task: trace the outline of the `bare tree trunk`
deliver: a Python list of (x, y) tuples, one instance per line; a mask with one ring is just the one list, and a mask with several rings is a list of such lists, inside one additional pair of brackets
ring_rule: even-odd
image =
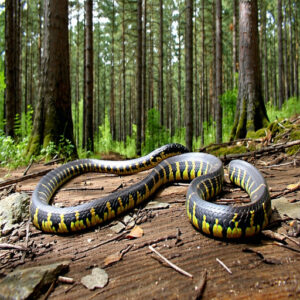
[(219, 143), (222, 141), (222, 109), (221, 105), (222, 87), (222, 31), (222, 1), (220, 0), (216, 0), (216, 142)]
[(238, 81), (236, 77), (236, 73), (238, 72), (238, 46), (237, 40), (238, 32), (238, 0), (233, 0), (233, 32), (232, 30), (233, 36), (233, 45), (232, 43), (233, 51), (233, 88), (236, 88), (238, 85)]
[(110, 96), (110, 126), (112, 138), (114, 141), (116, 138), (116, 127), (115, 106), (115, 61), (114, 57), (115, 53), (114, 36), (115, 32), (115, 0), (113, 0), (112, 21), (112, 36), (111, 49), (112, 47), (111, 54), (111, 76), (110, 81), (111, 85)]
[(74, 145), (70, 158), (75, 158), (77, 154), (73, 136), (73, 126), (71, 112), (71, 97), (70, 78), (69, 55), (68, 30), (68, 0), (45, 0), (44, 35), (42, 67), (42, 76), (41, 87), (35, 114), (33, 128), (27, 151), (27, 156), (38, 154), (41, 146), (46, 147), (51, 141), (58, 145), (61, 141), (62, 136)]
[(181, 50), (182, 52), (181, 39), (182, 39), (180, 27), (181, 25), (181, 12), (179, 12), (178, 27), (178, 90), (177, 109), (177, 127), (180, 128), (182, 127), (182, 119), (181, 121), (182, 109), (181, 101), (182, 95), (182, 77), (181, 72), (182, 74), (181, 61)]
[(278, 105), (281, 110), (284, 100), (284, 72), (283, 53), (283, 49), (282, 30), (282, 4), (281, 0), (278, 0), (278, 75), (279, 73), (278, 82), (279, 94)]
[(126, 142), (127, 128), (126, 108), (126, 54), (125, 35), (125, 1), (123, 1), (122, 4), (122, 88), (123, 108), (123, 135), (122, 139), (124, 143)]
[(93, 0), (85, 0), (85, 8), (86, 28), (85, 51), (86, 58), (85, 61), (86, 65), (85, 66), (86, 71), (85, 92), (85, 105), (86, 109), (85, 110), (86, 116), (85, 129), (84, 127), (85, 133), (85, 149), (94, 152), (94, 138), (93, 115), (93, 24), (92, 20), (93, 16)]
[(192, 152), (193, 146), (193, 0), (186, 0), (186, 40), (185, 45), (186, 43), (185, 64), (186, 81), (185, 98), (185, 115), (186, 137), (186, 145)]
[(6, 0), (5, 3), (5, 72), (6, 86), (5, 107), (6, 127), (5, 134), (15, 138), (14, 124), (15, 126), (15, 115), (21, 113), (21, 103), (20, 80), (20, 0)]
[(158, 97), (160, 116), (160, 123), (162, 127), (164, 124), (164, 102), (163, 104), (164, 96), (164, 89), (163, 72), (164, 66), (163, 61), (164, 57), (163, 44), (163, 33), (164, 35), (163, 28), (164, 28), (163, 23), (163, 1), (159, 0), (160, 14), (160, 19), (159, 40), (159, 72), (158, 95), (159, 93)]
[(137, 104), (136, 108), (137, 138), (136, 143), (137, 155), (141, 155), (141, 124), (142, 120), (141, 116), (142, 108), (142, 37), (143, 39), (142, 32), (142, 0), (137, 0), (137, 71), (136, 92), (136, 98)]
[(257, 0), (247, 1), (249, 0), (240, 0), (239, 33), (239, 93), (236, 111), (236, 117), (232, 133), (231, 138), (244, 138), (248, 131), (255, 131), (267, 125), (268, 121), (265, 105), (263, 99), (261, 85), (259, 48), (258, 33), (258, 17)]

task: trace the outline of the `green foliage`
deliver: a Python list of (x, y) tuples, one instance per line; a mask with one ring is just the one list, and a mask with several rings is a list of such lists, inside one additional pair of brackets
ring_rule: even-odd
[(147, 116), (146, 129), (146, 133), (145, 142), (143, 146), (142, 153), (145, 154), (150, 152), (156, 148), (164, 144), (166, 144), (171, 140), (170, 136), (170, 132), (163, 126), (160, 125), (160, 116), (158, 110), (154, 109), (150, 109), (148, 112)]
[(22, 139), (17, 143), (9, 136), (4, 136), (5, 135), (0, 133), (0, 166), (3, 167), (8, 167), (15, 168), (21, 165), (26, 165), (28, 162), (24, 154), (24, 149), (26, 149), (28, 142), (28, 137)]
[(233, 90), (229, 90), (224, 93), (223, 94), (221, 98), (221, 102), (223, 109), (223, 118), (222, 122), (223, 136), (223, 140), (225, 141), (229, 140), (232, 127), (234, 123), (235, 116), (236, 106), (238, 95), (238, 90), (236, 89), (231, 89)]
[(274, 122), (277, 118), (279, 120), (281, 119), (288, 118), (296, 114), (300, 114), (300, 98), (293, 97), (284, 102), (284, 103), (281, 110), (280, 111), (277, 107), (273, 106), (271, 102), (267, 102), (267, 112), (270, 122)]
[(41, 149), (41, 155), (45, 157), (47, 161), (55, 157), (62, 157), (66, 159), (68, 161), (74, 152), (74, 147), (75, 147), (71, 142), (71, 141), (67, 139), (66, 140), (64, 136), (61, 136), (58, 145), (55, 144), (55, 142), (51, 141), (49, 143), (46, 147)]

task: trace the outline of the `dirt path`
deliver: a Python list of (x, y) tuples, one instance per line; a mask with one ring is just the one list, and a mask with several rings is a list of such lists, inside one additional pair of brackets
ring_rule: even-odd
[[(139, 219), (143, 221), (139, 226), (143, 229), (144, 235), (134, 240), (124, 239), (112, 241), (94, 248), (103, 241), (114, 239), (118, 234), (111, 230), (112, 223), (92, 231), (69, 236), (59, 236), (41, 233), (31, 225), (29, 241), (39, 249), (39, 255), (26, 259), (22, 267), (47, 264), (65, 260), (70, 260), (70, 268), (66, 276), (74, 278), (79, 283), (82, 277), (91, 273), (91, 269), (96, 266), (104, 267), (104, 260), (110, 255), (131, 246), (130, 250), (116, 263), (105, 268), (109, 278), (109, 284), (101, 290), (90, 291), (80, 284), (70, 285), (58, 282), (48, 299), (195, 299), (197, 293), (196, 289), (205, 269), (207, 273), (206, 283), (202, 299), (281, 299), (285, 298), (300, 299), (300, 253), (275, 245), (273, 240), (264, 239), (254, 243), (229, 243), (208, 238), (194, 229), (186, 216), (185, 207), (185, 195), (187, 187), (182, 184), (163, 188), (151, 200), (168, 203), (169, 208), (156, 210), (146, 213), (144, 209), (136, 210), (131, 214), (145, 214)], [(55, 196), (54, 203), (62, 203), (67, 206), (89, 200), (109, 193), (120, 186), (127, 187), (145, 177), (144, 172), (133, 176), (121, 177), (90, 173), (76, 178), (63, 187)], [(270, 168), (265, 165), (276, 157), (274, 156), (252, 161), (264, 175), (273, 194), (283, 190), (289, 185), (300, 181), (300, 167), (293, 164), (286, 165), (291, 159), (284, 160), (280, 166)], [(155, 242), (158, 251), (175, 264), (193, 275), (192, 279), (182, 275), (158, 260), (147, 246)], [(16, 190), (31, 193), (40, 178), (36, 178), (17, 184)], [(289, 201), (300, 201), (300, 190), (284, 195)], [(229, 198), (242, 193), (234, 190), (220, 196), (224, 198)], [(229, 274), (215, 259), (219, 258), (233, 273)], [(12, 177), (19, 176), (24, 172), (24, 168), (12, 171)], [(284, 233), (289, 229), (286, 221), (277, 231)], [(41, 170), (46, 167), (39, 165), (33, 165), (29, 172)], [(12, 270), (12, 265), (8, 265), (0, 270), (4, 274)], [(262, 254), (264, 259), (255, 253), (244, 252), (247, 247)], [(292, 241), (286, 240), (289, 246), (299, 249)], [(0, 178), (6, 174), (7, 170), (0, 170)], [(178, 232), (181, 233), (178, 240)]]

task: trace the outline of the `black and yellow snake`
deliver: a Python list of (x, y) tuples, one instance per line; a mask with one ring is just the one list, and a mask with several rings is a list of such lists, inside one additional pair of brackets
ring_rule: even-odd
[[(223, 168), (222, 163), (217, 157), (203, 153), (189, 153), (185, 147), (179, 144), (168, 144), (141, 158), (124, 161), (110, 161), (90, 159), (82, 159), (67, 163), (51, 171), (41, 179), (33, 193), (30, 208), (31, 217), (34, 225), (43, 231), (57, 233), (69, 233), (86, 229), (113, 219), (138, 205), (151, 196), (161, 185), (176, 181), (192, 181), (188, 189), (186, 203), (187, 214), (193, 225), (199, 230), (208, 235), (219, 238), (236, 239), (253, 236), (259, 233), (267, 225), (271, 211), (270, 197), (267, 185), (262, 175), (255, 167), (244, 161), (238, 160), (230, 162), (228, 170), (230, 180), (245, 190), (251, 198), (251, 202), (240, 206), (234, 206), (220, 205), (207, 201), (219, 193), (222, 189), (223, 175)], [(128, 188), (90, 202), (72, 207), (61, 208), (52, 206), (48, 203), (57, 189), (69, 180), (74, 177), (87, 172), (95, 172), (112, 173), (122, 175), (136, 173), (150, 168), (154, 168), (143, 180)]]

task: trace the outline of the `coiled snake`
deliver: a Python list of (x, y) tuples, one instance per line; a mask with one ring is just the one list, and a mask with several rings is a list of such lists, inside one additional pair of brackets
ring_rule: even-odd
[[(34, 225), (43, 231), (57, 233), (69, 233), (86, 229), (113, 219), (138, 205), (147, 199), (161, 186), (167, 183), (178, 181), (192, 181), (188, 189), (186, 199), (186, 206), (187, 214), (194, 227), (207, 235), (219, 238), (236, 239), (253, 236), (259, 233), (267, 225), (271, 211), (270, 197), (266, 181), (258, 170), (253, 166), (245, 161), (235, 160), (230, 163), (228, 170), (230, 180), (245, 190), (251, 198), (251, 202), (240, 206), (219, 205), (208, 201), (222, 190), (223, 168), (222, 163), (217, 157), (203, 153), (189, 153), (185, 147), (179, 144), (168, 144), (141, 158), (124, 161), (110, 161), (90, 159), (82, 159), (67, 163), (51, 171), (40, 180), (32, 196), (30, 208), (31, 217)], [(87, 172), (102, 172), (122, 175), (136, 173), (150, 168), (154, 168), (143, 180), (126, 189), (111, 194), (105, 197), (72, 207), (61, 208), (52, 206), (49, 203), (55, 191), (70, 179)]]

